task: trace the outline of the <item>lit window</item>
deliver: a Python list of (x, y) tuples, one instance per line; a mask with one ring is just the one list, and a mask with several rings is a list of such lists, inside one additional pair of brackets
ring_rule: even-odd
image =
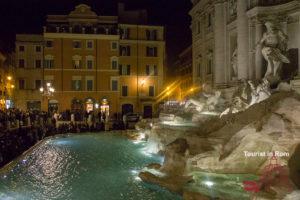
[(126, 65), (120, 65), (120, 70), (119, 68), (120, 72), (120, 75), (130, 75), (131, 70), (131, 66), (130, 65), (124, 66)]
[(149, 76), (157, 76), (158, 74), (158, 70), (156, 65), (146, 65), (146, 75)]
[(81, 80), (72, 80), (72, 90), (75, 91), (81, 91)]
[(83, 57), (76, 55), (72, 57), (73, 61), (73, 67), (74, 69), (78, 69), (82, 68), (82, 60), (81, 62), (82, 58)]

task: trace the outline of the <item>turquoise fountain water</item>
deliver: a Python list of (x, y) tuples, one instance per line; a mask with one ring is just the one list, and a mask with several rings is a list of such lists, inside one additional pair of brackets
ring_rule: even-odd
[(156, 162), (162, 162), (162, 157), (145, 152), (144, 143), (134, 143), (124, 138), (109, 134), (88, 134), (84, 135), (75, 135), (53, 138), (45, 140), (21, 157), (0, 170), (0, 199), (9, 200), (50, 200), (54, 199), (61, 200), (131, 200), (171, 200), (181, 199), (180, 197), (160, 187), (143, 183), (137, 176), (139, 171), (149, 163)]

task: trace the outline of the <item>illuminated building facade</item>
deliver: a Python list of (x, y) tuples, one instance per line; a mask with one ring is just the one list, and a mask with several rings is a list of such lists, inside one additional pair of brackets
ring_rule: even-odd
[(284, 32), (288, 35), (288, 46), (291, 63), (295, 64), (295, 69), (300, 67), (298, 60), (300, 52), (299, 53), (300, 44), (299, 40), (300, 28), (299, 20), (300, 12), (300, 3), (296, 0), (214, 0), (192, 0), (193, 7), (190, 13), (192, 20), (191, 26), (193, 42), (193, 79), (196, 84), (209, 83), (218, 88), (226, 88), (235, 84), (238, 80), (247, 79), (261, 79), (266, 71), (266, 64), (261, 52), (261, 48), (257, 44), (261, 39), (266, 28), (263, 24), (267, 21), (272, 21)]
[(40, 87), (42, 86), (43, 76), (43, 59), (44, 55), (43, 50), (44, 50), (43, 46), (44, 42), (42, 35), (23, 35), (19, 34), (21, 35), (16, 35), (15, 56), (15, 74), (14, 72), (16, 86), (14, 102), (16, 107), (25, 110), (27, 109), (40, 110), (42, 103), (43, 99), (39, 91)]
[(125, 11), (123, 4), (119, 4), (118, 16), (100, 16), (93, 12), (89, 6), (82, 4), (75, 8), (69, 15), (48, 15), (47, 19), (47, 23), (44, 27), (42, 38), (44, 42), (43, 53), (42, 86), (50, 82), (55, 90), (54, 95), (42, 102), (41, 107), (43, 111), (49, 109), (63, 111), (68, 109), (73, 110), (93, 110), (97, 109), (112, 114), (117, 112), (122, 113), (136, 112), (144, 114), (145, 117), (151, 117), (156, 110), (157, 98), (163, 87), (165, 52), (164, 27), (146, 25), (147, 14), (144, 10), (132, 11)]

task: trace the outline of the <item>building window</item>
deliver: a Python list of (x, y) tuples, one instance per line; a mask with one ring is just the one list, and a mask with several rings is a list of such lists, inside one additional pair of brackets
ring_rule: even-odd
[(36, 60), (35, 63), (35, 68), (41, 68), (42, 64), (41, 65), (42, 61), (40, 60)]
[(41, 46), (36, 46), (35, 49), (36, 52), (41, 52)]
[(157, 47), (146, 47), (146, 56), (149, 57), (157, 57)]
[(54, 68), (54, 57), (51, 55), (47, 55), (46, 57), (45, 55), (44, 63), (44, 67), (47, 68)]
[(87, 69), (93, 69), (93, 60), (87, 60)]
[(73, 42), (73, 48), (76, 49), (80, 49), (81, 47), (81, 41), (76, 41), (78, 40), (74, 41)]
[(52, 48), (53, 46), (53, 41), (51, 40), (47, 40), (46, 43), (46, 47), (48, 48)]
[(35, 89), (38, 90), (42, 87), (42, 81), (40, 80), (35, 80)]
[(121, 45), (120, 48), (120, 55), (123, 56), (130, 56), (130, 50), (131, 50), (129, 45)]
[(87, 80), (86, 83), (86, 90), (89, 91), (93, 91), (93, 80)]
[(116, 51), (114, 50), (118, 50), (118, 42), (114, 41), (112, 42), (111, 43), (111, 50)]
[(157, 76), (158, 74), (157, 66), (155, 65), (146, 65), (146, 75), (149, 76)]
[(147, 40), (157, 40), (157, 30), (146, 30), (146, 36)]
[(19, 52), (24, 52), (25, 50), (25, 46), (19, 46)]
[(25, 88), (25, 80), (23, 79), (19, 79), (19, 88), (20, 90), (24, 90)]
[(19, 68), (24, 68), (25, 66), (25, 60), (23, 59), (19, 59)]
[(117, 70), (118, 68), (118, 58), (117, 57), (113, 57), (112, 59), (111, 57), (111, 69), (113, 70)]
[(111, 90), (114, 91), (118, 91), (118, 80), (113, 79), (112, 81), (111, 79)]
[(119, 68), (120, 72), (119, 74), (122, 75), (130, 75), (131, 71), (131, 66), (129, 65), (124, 66), (126, 65), (120, 65), (120, 70)]
[(149, 95), (150, 97), (154, 97), (155, 93), (154, 86), (149, 86)]
[(75, 91), (81, 91), (81, 86), (82, 88), (81, 84), (81, 80), (72, 80), (72, 90)]
[(127, 95), (128, 97), (128, 86), (124, 85), (126, 86), (122, 86), (122, 96), (126, 97)]
[(121, 34), (121, 39), (129, 39), (130, 35), (130, 29), (128, 28), (121, 28), (120, 32)]
[[(86, 43), (86, 48), (89, 49), (93, 49), (94, 47), (94, 42), (92, 40), (88, 40)], [(80, 47), (79, 46), (79, 48), (80, 48)]]
[(72, 57), (73, 61), (73, 67), (74, 69), (78, 69), (82, 68), (82, 61), (80, 60), (82, 60), (81, 56), (76, 55)]
[[(93, 69), (94, 67), (94, 57), (92, 56), (87, 56), (86, 59), (86, 68), (89, 69)], [(77, 59), (80, 60), (80, 58)]]

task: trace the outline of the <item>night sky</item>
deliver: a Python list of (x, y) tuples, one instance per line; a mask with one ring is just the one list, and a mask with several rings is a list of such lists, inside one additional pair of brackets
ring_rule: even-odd
[(42, 27), (45, 23), (47, 13), (48, 14), (68, 14), (77, 4), (84, 3), (92, 7), (93, 10), (99, 15), (115, 15), (117, 12), (117, 2), (124, 2), (127, 9), (137, 9), (139, 8), (148, 10), (149, 22), (153, 24), (157, 24), (166, 26), (167, 34), (167, 45), (168, 65), (171, 66), (176, 57), (183, 49), (191, 44), (190, 19), (188, 13), (191, 8), (190, 0), (118, 0), (40, 0), (0, 0), (0, 11), (1, 15), (0, 20), (1, 25), (0, 34), (1, 48), (7, 50), (12, 50), (14, 46), (15, 33), (41, 33)]

